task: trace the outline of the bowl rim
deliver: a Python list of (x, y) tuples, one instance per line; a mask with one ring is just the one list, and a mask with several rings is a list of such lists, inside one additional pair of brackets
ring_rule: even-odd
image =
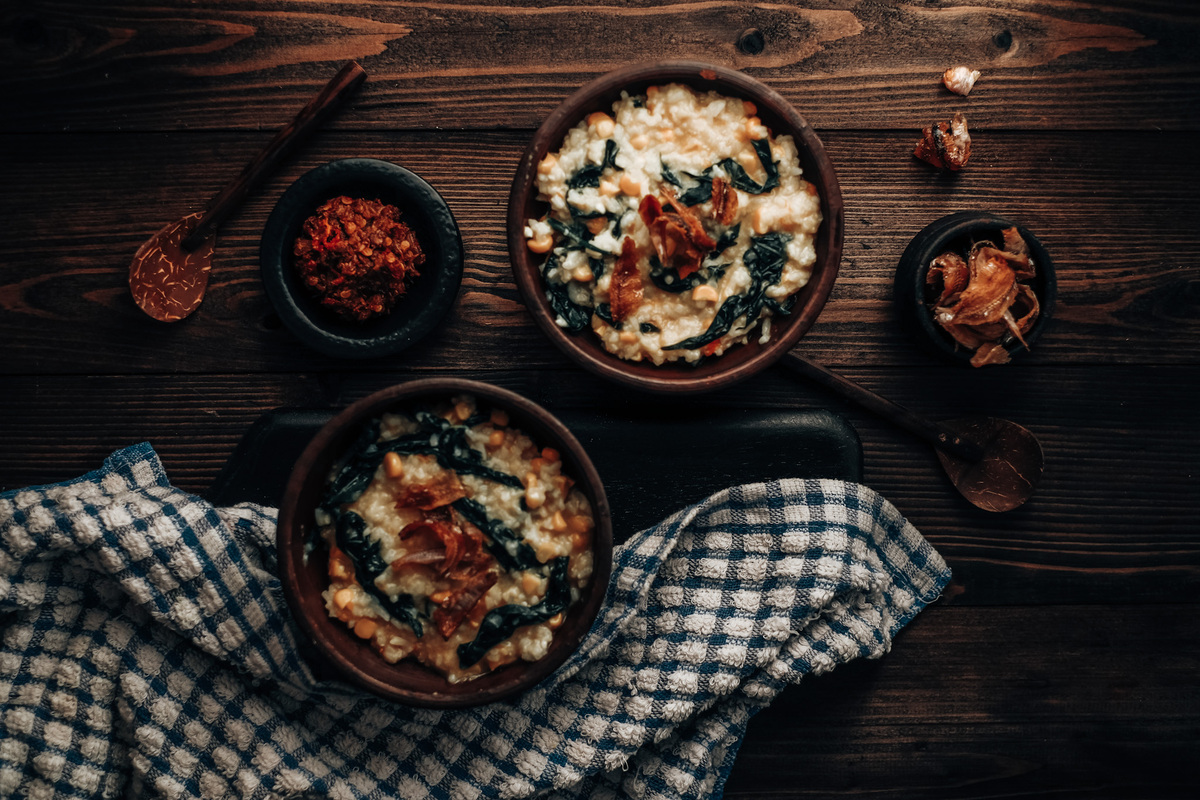
[[(1030, 347), (1041, 338), (1053, 317), (1057, 294), (1057, 279), (1052, 257), (1038, 237), (1026, 227), (1004, 216), (985, 210), (963, 210), (946, 215), (929, 223), (911, 239), (897, 263), (893, 288), (893, 298), (899, 318), (912, 337), (926, 349), (951, 362), (963, 365), (969, 364), (972, 353), (959, 345), (934, 322), (925, 305), (925, 279), (931, 260), (953, 242), (986, 232), (997, 235), (1005, 228), (1016, 227), (1035, 257), (1036, 275), (1032, 282), (1039, 304), (1039, 317), (1024, 338)], [(1014, 339), (1003, 344), (1011, 359), (1029, 353), (1030, 349)]]
[[(260, 271), (265, 293), (286, 328), (304, 344), (328, 356), (361, 359), (397, 354), (427, 336), (447, 314), (455, 301), (462, 281), (464, 254), (460, 229), (447, 203), (430, 183), (407, 168), (383, 159), (355, 157), (331, 160), (304, 173), (280, 195), (262, 230), (259, 252)], [(423, 249), (436, 251), (436, 263), (428, 254), (414, 285), (387, 316), (360, 324), (338, 321), (306, 295), (292, 273), (290, 246), (301, 224), (324, 200), (359, 182), (385, 185), (404, 201), (401, 214), (419, 236)]]
[[(550, 412), (516, 392), (479, 381), (457, 378), (426, 378), (390, 386), (370, 394), (339, 412), (315, 435), (294, 465), (281, 500), (276, 534), (277, 570), (289, 610), (305, 638), (316, 648), (315, 665), (331, 667), (341, 679), (384, 698), (412, 706), (434, 708), (465, 708), (503, 700), (528, 690), (554, 673), (575, 653), (596, 620), (606, 595), (611, 575), (613, 539), (611, 510), (599, 475), (579, 440)], [(569, 610), (568, 621), (556, 632), (551, 651), (537, 662), (517, 662), (459, 685), (441, 681), (444, 691), (416, 691), (375, 677), (336, 643), (358, 642), (347, 629), (325, 614), (322, 602), (320, 615), (307, 614), (299, 575), (305, 568), (308, 521), (300, 519), (305, 491), (314, 483), (322, 487), (326, 477), (315, 472), (325, 461), (330, 466), (353, 441), (362, 424), (376, 414), (431, 395), (443, 398), (465, 392), (509, 412), (518, 428), (544, 446), (557, 447), (592, 504), (595, 521), (593, 536), (593, 573), (584, 596)], [(391, 666), (399, 672), (416, 669), (433, 677), (433, 672), (410, 661)], [(371, 649), (375, 668), (387, 663)]]
[[(628, 387), (660, 394), (694, 394), (724, 388), (758, 373), (786, 354), (813, 325), (833, 289), (840, 266), (844, 236), (844, 205), (836, 172), (818, 136), (801, 114), (773, 88), (736, 69), (694, 60), (674, 60), (634, 64), (599, 76), (570, 95), (542, 122), (520, 160), (510, 191), (507, 219), (508, 247), (514, 275), (521, 296), (537, 327), (561, 352), (590, 372)], [(714, 360), (715, 369), (671, 361), (658, 367), (648, 362), (625, 361), (605, 351), (588, 331), (574, 337), (558, 327), (544, 295), (538, 266), (528, 252), (523, 233), (527, 210), (536, 200), (536, 166), (550, 149), (559, 147), (566, 132), (590, 110), (609, 107), (622, 90), (671, 82), (685, 83), (699, 89), (753, 99), (760, 104), (759, 115), (783, 122), (786, 132), (771, 125), (773, 135), (792, 134), (802, 161), (811, 161), (816, 170), (806, 165), (804, 178), (820, 188), (823, 219), (814, 241), (821, 268), (797, 295), (802, 302), (782, 324), (773, 324), (770, 342), (761, 346), (755, 337), (736, 349), (750, 349), (740, 357), (731, 350)]]

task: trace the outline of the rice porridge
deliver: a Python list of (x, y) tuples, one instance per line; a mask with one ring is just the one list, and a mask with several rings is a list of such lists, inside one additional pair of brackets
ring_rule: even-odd
[(331, 474), (316, 519), (329, 550), (329, 585), (323, 595), (328, 613), (366, 640), (390, 663), (410, 656), (458, 683), (517, 660), (536, 661), (545, 656), (569, 606), (579, 599), (592, 574), (593, 512), (587, 499), (563, 471), (560, 454), (549, 448), (540, 448), (525, 434), (511, 426), (504, 410), (481, 411), (471, 396), (458, 396), (434, 408), (396, 411), (369, 425), (348, 456)]
[(590, 327), (609, 352), (628, 360), (697, 362), (757, 336), (767, 341), (772, 317), (789, 313), (796, 293), (808, 282), (816, 257), (814, 238), (822, 219), (817, 189), (802, 178), (796, 144), (789, 135), (773, 137), (757, 116), (753, 103), (670, 83), (633, 96), (625, 92), (608, 113), (594, 112), (569, 131), (559, 151), (548, 154), (537, 168), (539, 199), (550, 204), (545, 218), (528, 220), (524, 231), (529, 249), (546, 257), (541, 269), (546, 295), (559, 326), (575, 334)]

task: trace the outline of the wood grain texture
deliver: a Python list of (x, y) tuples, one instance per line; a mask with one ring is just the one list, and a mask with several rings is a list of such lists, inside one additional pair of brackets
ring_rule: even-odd
[[(419, 173), (444, 195), (462, 230), (466, 257), (464, 280), (456, 306), (434, 340), (404, 354), (404, 364), (423, 365), (488, 363), (498, 339), (515, 348), (526, 366), (558, 366), (564, 358), (541, 338), (520, 301), (509, 267), (503, 219), (513, 173), (527, 139), (521, 134), (399, 135), (326, 133), (320, 135), (221, 227), (207, 298), (192, 318), (170, 330), (140, 314), (129, 297), (125, 278), (131, 254), (168, 219), (194, 210), (231, 178), (269, 136), (243, 134), (89, 134), (87, 147), (65, 147), (62, 136), (0, 136), (14, 160), (7, 180), (38, 193), (10, 192), (0, 196), (0, 218), (15, 235), (6, 244), (0, 281), (0, 338), (11, 344), (0, 373), (89, 372), (243, 372), (352, 367), (307, 351), (281, 327), (263, 293), (258, 268), (258, 240), (270, 208), (292, 180), (329, 159), (363, 155), (395, 161)], [(923, 364), (928, 360), (899, 330), (891, 302), (894, 268), (910, 238), (928, 223), (955, 210), (986, 209), (1010, 217), (1035, 232), (1053, 255), (1060, 284), (1056, 318), (1028, 363), (1196, 364), (1200, 359), (1200, 266), (1190, 221), (1200, 217), (1195, 181), (1200, 175), (1200, 151), (1192, 134), (1156, 134), (1150, 147), (1142, 134), (989, 134), (977, 136), (973, 160), (963, 174), (946, 179), (911, 157), (909, 133), (830, 133), (823, 138), (838, 173), (846, 205), (846, 252), (832, 297), (803, 344), (805, 354), (829, 364)], [(189, 163), (186, 176), (173, 167)]]
[(1200, 631), (1192, 605), (1116, 609), (1089, 606), (993, 609), (931, 607), (903, 632), (892, 652), (879, 662), (855, 663), (790, 689), (754, 719), (727, 786), (726, 798), (867, 796), (885, 798), (983, 798), (988, 797), (1185, 798), (1195, 794), (1189, 766), (1200, 756), (1195, 720), (1188, 711), (1199, 699), (1193, 677)]
[[(186, 5), (41, 0), (0, 12), (0, 63), (5, 69), (0, 86), (11, 104), (0, 131), (245, 129), (284, 123), (345, 59), (359, 59), (371, 77), (361, 96), (336, 125), (356, 129), (442, 129), (533, 128), (574, 89), (602, 73), (638, 61), (700, 58), (743, 70), (777, 88), (817, 126), (825, 129), (917, 128), (964, 106), (978, 129), (1196, 130), (1200, 111), (1194, 101), (1200, 78), (1194, 52), (1200, 22), (1185, 3), (1120, 2), (1102, 5), (1043, 2), (888, 4), (845, 0), (802, 5), (735, 2), (616, 2), (601, 6), (541, 5), (525, 0), (494, 6), (470, 2), (324, 3), (284, 0)], [(965, 62), (985, 74), (968, 100), (950, 95), (939, 83), (946, 67)], [(765, 46), (757, 56), (739, 52), (735, 42), (748, 27), (761, 30)]]
[[(864, 482), (895, 504), (949, 561), (955, 577), (941, 599), (903, 630), (888, 656), (804, 680), (755, 717), (725, 794), (737, 800), (792, 798), (1192, 798), (1200, 749), (1200, 430), (1195, 409), (1200, 380), (1200, 15), (1190, 1), (1120, 0), (1110, 3), (992, 0), (762, 2), (617, 0), (603, 4), (460, 0), (232, 0), (218, 3), (37, 0), (0, 6), (0, 234), (0, 491), (78, 476), (124, 445), (150, 440), (176, 486), (205, 492), (247, 429), (266, 410), (286, 406), (338, 408), (392, 383), (433, 375), (469, 376), (513, 389), (552, 409), (636, 411), (664, 401), (616, 388), (571, 366), (534, 328), (510, 275), (504, 218), (511, 179), (534, 129), (567, 96), (593, 77), (637, 61), (687, 57), (739, 68), (783, 93), (815, 127), (837, 169), (846, 206), (844, 259), (832, 297), (799, 352), (934, 420), (986, 413), (1026, 424), (1043, 442), (1046, 470), (1034, 499), (1016, 511), (990, 515), (959, 498), (924, 443), (779, 367), (726, 390), (685, 401), (735, 415), (745, 409), (832, 409), (853, 424), (864, 445)], [(334, 158), (381, 157), (419, 172), (446, 198), (462, 230), (467, 263), (457, 305), (431, 337), (395, 358), (348, 363), (310, 353), (284, 329), (262, 292), (258, 240), (274, 201), (302, 173)], [(1053, 323), (1032, 354), (1009, 366), (976, 370), (938, 363), (903, 336), (891, 306), (893, 270), (908, 240), (929, 222), (957, 210), (992, 210), (1033, 230), (1054, 256), (1060, 293)], [(221, 226), (208, 298), (190, 319), (169, 327), (145, 318), (130, 299), (124, 276), (137, 246), (168, 221), (200, 209), (349, 58), (359, 59), (370, 77), (351, 103)], [(975, 141), (963, 173), (945, 177), (910, 156), (921, 126), (965, 112)], [(983, 71), (969, 98), (948, 94), (939, 78), (954, 63)], [(735, 42), (750, 27), (762, 32), (761, 53), (740, 52)]]
[[(913, 409), (936, 418), (983, 412), (1020, 420), (1040, 437), (1047, 456), (1046, 474), (1036, 495), (1025, 507), (1005, 514), (989, 514), (967, 504), (951, 488), (932, 451), (918, 440), (781, 370), (693, 402), (724, 408), (829, 408), (844, 415), (857, 429), (864, 446), (864, 481), (893, 502), (951, 562), (956, 578), (947, 601), (967, 604), (1157, 602), (1200, 599), (1200, 497), (1194, 492), (1194, 476), (1200, 469), (1200, 436), (1176, 422), (1192, 408), (1199, 370), (1126, 368), (1023, 369), (1006, 377), (996, 372), (975, 376), (958, 369), (926, 368), (847, 370), (845, 374)], [(281, 406), (343, 406), (391, 383), (434, 374), (453, 374), (485, 380), (520, 392), (551, 409), (621, 408), (647, 401), (573, 369), (492, 370), (441, 367), (380, 372), (220, 376), (12, 377), (0, 402), (0, 489), (66, 479), (95, 468), (110, 451), (146, 439), (156, 447), (174, 484), (191, 491), (207, 490), (249, 425), (264, 411)], [(1159, 388), (1152, 398), (1139, 388), (1149, 383)]]

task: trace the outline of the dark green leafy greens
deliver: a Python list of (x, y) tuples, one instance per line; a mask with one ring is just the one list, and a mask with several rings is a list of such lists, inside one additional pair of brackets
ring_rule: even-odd
[(554, 217), (548, 217), (547, 221), (551, 228), (562, 236), (562, 241), (555, 247), (564, 251), (579, 250), (600, 255), (612, 255), (593, 243), (591, 234), (584, 223), (576, 221), (566, 223)]
[(722, 304), (708, 328), (704, 333), (664, 347), (663, 349), (691, 349), (703, 347), (727, 334), (738, 319), (744, 317), (747, 325), (755, 321), (766, 307), (779, 314), (788, 314), (791, 302), (785, 306), (765, 296), (766, 289), (780, 281), (787, 260), (786, 247), (792, 237), (788, 234), (770, 233), (759, 237), (753, 237), (743, 260), (751, 276), (751, 287), (746, 293), (729, 297)]
[(578, 333), (586, 329), (590, 323), (592, 310), (576, 303), (570, 298), (568, 284), (551, 279), (548, 274), (559, 266), (558, 256), (551, 251), (542, 267), (544, 289), (551, 310), (557, 319), (561, 320), (564, 328), (571, 333)]
[(512, 570), (536, 568), (540, 565), (533, 548), (510, 529), (500, 522), (489, 517), (486, 508), (475, 500), (468, 498), (462, 498), (453, 503), (454, 508), (468, 521), (482, 531), (491, 540), (488, 549), (505, 568)]
[(509, 638), (520, 627), (545, 621), (566, 610), (571, 601), (568, 574), (569, 557), (561, 556), (550, 563), (549, 585), (547, 593), (540, 604), (530, 607), (513, 604), (500, 606), (488, 612), (481, 622), (475, 639), (458, 647), (460, 665), (465, 669), (475, 664), (493, 647)]
[(609, 168), (616, 168), (615, 158), (618, 152), (618, 147), (614, 139), (608, 139), (605, 143), (605, 152), (601, 165), (589, 164), (584, 166), (566, 181), (568, 188), (576, 189), (589, 187), (594, 188), (598, 187), (604, 171)]
[(357, 580), (364, 590), (371, 594), (394, 619), (408, 625), (418, 637), (422, 635), (423, 625), (411, 595), (401, 594), (394, 600), (376, 584), (376, 578), (390, 566), (379, 555), (379, 545), (367, 535), (367, 524), (360, 515), (350, 511), (338, 512), (335, 525), (335, 539), (338, 546), (353, 563)]
[[(731, 158), (722, 159), (718, 164), (729, 177), (730, 184), (736, 188), (751, 194), (764, 194), (778, 187), (780, 183), (780, 179), (777, 162), (773, 160), (768, 139), (753, 139), (751, 143), (763, 167), (766, 176), (763, 182), (759, 183), (750, 178), (743, 167), (735, 160)], [(661, 164), (663, 180), (682, 190), (678, 198), (679, 202), (687, 206), (694, 206), (711, 199), (714, 167), (709, 167), (700, 174), (684, 173), (694, 184), (687, 187), (680, 176), (664, 163)]]

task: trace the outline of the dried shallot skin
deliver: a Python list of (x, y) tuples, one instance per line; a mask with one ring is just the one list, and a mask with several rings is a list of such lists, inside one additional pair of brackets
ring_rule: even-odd
[(948, 69), (943, 74), (942, 81), (946, 88), (955, 93), (964, 96), (968, 95), (976, 82), (981, 76), (981, 72), (964, 66), (956, 66)]
[(922, 137), (916, 144), (912, 155), (940, 169), (955, 171), (962, 169), (970, 158), (971, 138), (968, 130), (966, 116), (957, 111), (949, 123), (943, 122), (923, 128)]

